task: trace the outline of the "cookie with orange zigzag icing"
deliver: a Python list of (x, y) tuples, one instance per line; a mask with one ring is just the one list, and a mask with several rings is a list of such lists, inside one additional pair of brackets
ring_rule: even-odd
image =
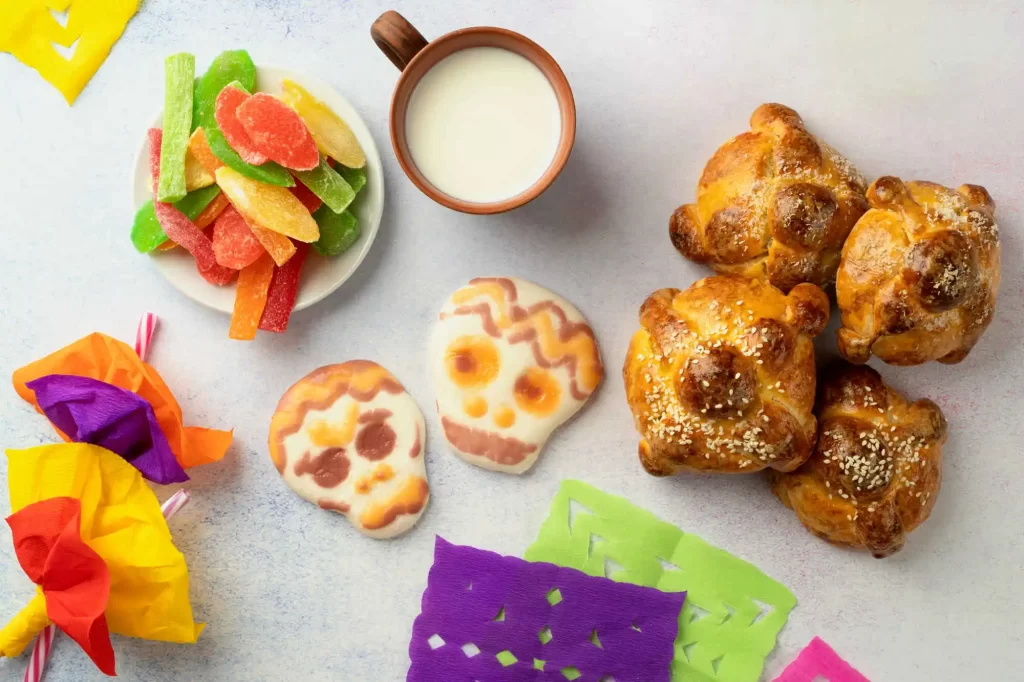
[(584, 317), (572, 304), (547, 289), (521, 279), (506, 277), (475, 278), (449, 298), (440, 314), (430, 342), (430, 361), (435, 380), (438, 412), (446, 440), (456, 454), (466, 461), (490, 470), (519, 474), (531, 469), (553, 431), (580, 410), (601, 383), (604, 372), (596, 337)]
[(356, 360), (318, 368), (294, 384), (282, 397), (270, 422), (269, 453), (282, 478), (298, 495), (324, 509), (344, 514), (359, 531), (374, 538), (390, 538), (408, 531), (420, 518), (430, 498), (424, 459), (425, 425), (422, 412), (401, 384), (388, 370), (370, 361)]

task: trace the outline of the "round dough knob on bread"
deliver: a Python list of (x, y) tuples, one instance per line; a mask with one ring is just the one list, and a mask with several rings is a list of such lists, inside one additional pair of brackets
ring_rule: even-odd
[(417, 522), (430, 500), (424, 460), (425, 426), (423, 414), (398, 380), (380, 365), (363, 359), (318, 368), (289, 388), (280, 400), (271, 422), (269, 440), (270, 456), (283, 479), (298, 495), (322, 508), (344, 514), (361, 533), (378, 538), (391, 538), (407, 531)]

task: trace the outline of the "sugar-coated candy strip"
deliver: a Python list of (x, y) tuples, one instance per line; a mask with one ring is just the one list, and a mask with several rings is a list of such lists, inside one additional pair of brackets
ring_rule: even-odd
[(359, 168), (364, 166), (366, 161), (365, 155), (354, 134), (346, 123), (325, 104), (312, 95), (300, 85), (288, 79), (283, 79), (282, 84), (284, 102), (298, 113), (310, 131), (317, 146), (322, 153), (351, 168)]
[[(178, 202), (174, 205), (188, 216), (199, 229), (204, 230), (211, 224), (230, 203), (224, 194), (215, 185), (204, 189), (213, 193), (213, 199), (193, 217), (193, 209), (186, 210), (183, 206), (187, 206), (190, 198), (194, 193), (190, 193), (182, 202)], [(174, 241), (169, 239), (158, 247), (158, 251), (166, 251), (178, 247)]]
[(268, 299), (259, 326), (261, 330), (282, 333), (287, 329), (291, 313), (295, 305), (301, 269), (309, 250), (309, 244), (299, 243), (295, 255), (283, 266), (275, 268), (268, 295)]
[(285, 188), (258, 182), (245, 176), (229, 167), (222, 167), (215, 172), (217, 183), (235, 207), (249, 222), (274, 231), (302, 242), (313, 242), (319, 238), (319, 229), (315, 221), (300, 201)]
[[(136, 214), (131, 231), (131, 240), (136, 249), (142, 253), (147, 253), (159, 248), (163, 249), (169, 240), (157, 220), (153, 200), (149, 200), (141, 206)], [(206, 225), (199, 225), (199, 216), (223, 196), (218, 187), (210, 186), (190, 193), (182, 200), (173, 204), (190, 219), (195, 219), (196, 224), (202, 228)], [(226, 197), (221, 200), (227, 202)]]
[(204, 209), (212, 203), (216, 197), (222, 194), (219, 187), (213, 185), (192, 191), (183, 199), (173, 204), (193, 221)]
[(245, 176), (264, 183), (284, 187), (294, 186), (295, 182), (290, 173), (284, 168), (272, 161), (257, 166), (246, 163), (228, 143), (219, 128), (206, 128), (206, 136), (208, 145), (214, 155), (224, 164)]
[(212, 176), (218, 168), (224, 165), (213, 153), (208, 144), (205, 129), (201, 127), (195, 130), (189, 140), (188, 151)]
[(191, 128), (193, 108), (193, 83), (195, 68), (195, 57), (187, 52), (168, 56), (165, 61), (165, 96), (163, 118), (163, 134), (161, 151), (160, 178), (156, 199), (163, 202), (173, 202), (184, 198), (187, 192), (185, 177), (185, 156)]
[[(217, 98), (224, 87), (233, 83), (247, 90), (253, 86), (246, 87), (246, 82), (240, 80), (224, 83), (212, 96), (212, 105), (204, 104), (201, 124), (206, 132), (206, 141), (211, 153), (222, 163), (245, 175), (261, 182), (289, 187), (294, 186), (295, 182), (290, 173), (279, 165), (269, 161), (259, 166), (246, 163), (227, 141), (217, 124), (216, 107)], [(211, 81), (212, 84), (220, 81)]]
[(161, 169), (163, 131), (159, 128), (151, 128), (147, 130), (147, 135), (149, 146), (149, 156), (150, 186), (154, 196), (157, 192), (158, 188), (158, 181)]
[(339, 164), (334, 168), (345, 180), (352, 188), (357, 195), (365, 186), (367, 182), (367, 175), (365, 167), (361, 168), (349, 168), (343, 165)]
[(186, 149), (185, 170), (186, 191), (189, 192), (210, 186), (216, 182), (212, 171), (208, 170), (205, 166), (195, 155), (192, 151), (191, 137)]
[(266, 163), (269, 159), (267, 155), (258, 150), (237, 115), (237, 111), (241, 105), (250, 99), (250, 94), (241, 87), (239, 83), (233, 82), (223, 88), (216, 101), (215, 110), (215, 119), (218, 127), (233, 150), (248, 164), (259, 165)]
[(181, 212), (171, 204), (155, 201), (154, 206), (157, 217), (165, 233), (178, 244), (190, 252), (196, 261), (198, 271), (210, 284), (225, 285), (235, 279), (236, 271), (217, 264), (210, 239)]
[[(255, 67), (247, 52), (243, 50), (222, 52), (213, 62), (196, 87), (197, 100), (194, 109), (195, 124), (204, 130), (203, 138), (209, 151), (217, 160), (217, 164), (226, 164), (247, 176), (266, 183), (289, 187), (295, 185), (291, 175), (283, 168), (271, 162), (258, 166), (247, 164), (231, 147), (217, 126), (215, 113), (217, 97), (227, 84), (238, 82), (244, 90), (251, 91), (255, 86)], [(211, 172), (216, 171), (216, 166), (210, 167), (208, 158), (198, 157)]]
[(236, 81), (246, 90), (250, 92), (255, 88), (256, 68), (249, 54), (244, 50), (229, 50), (221, 53), (212, 61), (210, 67), (198, 80), (195, 87), (195, 96), (193, 121), (194, 127), (203, 127), (208, 130), (216, 127), (215, 116), (216, 99), (225, 86)]
[(293, 171), (294, 176), (315, 194), (337, 214), (347, 209), (356, 196), (356, 192), (350, 184), (333, 168), (328, 164), (326, 158), (322, 158), (315, 169), (307, 171)]
[(134, 218), (131, 233), (131, 240), (134, 247), (141, 253), (147, 253), (152, 251), (167, 242), (167, 236), (163, 231), (157, 220), (152, 199), (147, 201), (138, 210)]
[(238, 104), (235, 114), (253, 147), (268, 158), (289, 169), (305, 171), (315, 168), (321, 160), (311, 133), (297, 113), (275, 97), (266, 93), (256, 93)]
[(218, 264), (236, 270), (241, 270), (252, 264), (263, 255), (267, 253), (237, 210), (232, 206), (225, 210), (215, 222), (213, 227), (212, 244), (215, 257)]
[(361, 237), (361, 230), (356, 217), (349, 211), (335, 213), (325, 205), (313, 215), (320, 228), (320, 238), (313, 244), (313, 248), (323, 256), (337, 256), (349, 249)]
[(251, 230), (266, 251), (270, 254), (276, 265), (282, 266), (290, 260), (295, 254), (297, 250), (295, 243), (287, 237), (279, 233), (260, 227), (250, 221), (249, 226)]
[(201, 211), (193, 220), (194, 224), (201, 230), (205, 230), (209, 225), (213, 224), (216, 219), (230, 204), (228, 198), (218, 188), (218, 192), (210, 202)]
[(229, 338), (240, 340), (251, 340), (255, 338), (268, 298), (269, 291), (275, 270), (274, 261), (265, 253), (253, 263), (242, 269), (239, 275), (234, 306), (229, 332)]
[[(236, 271), (217, 265), (210, 239), (181, 211), (172, 204), (154, 200), (154, 211), (162, 229), (167, 236), (190, 252), (195, 260), (200, 275), (212, 284), (223, 285), (233, 280)], [(150, 160), (151, 170), (156, 169), (159, 177), (162, 131), (158, 129), (150, 129), (148, 134), (151, 147)], [(201, 192), (212, 191), (213, 188), (204, 188)], [(154, 185), (160, 181), (156, 176)]]
[(313, 215), (323, 204), (321, 199), (302, 183), (298, 183), (295, 187), (290, 188), (291, 193), (298, 198), (305, 208)]

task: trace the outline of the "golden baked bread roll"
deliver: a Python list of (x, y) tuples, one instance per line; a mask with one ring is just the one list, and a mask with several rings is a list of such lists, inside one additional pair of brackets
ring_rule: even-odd
[(903, 182), (894, 177), (881, 177), (872, 183), (867, 194), (871, 209), (859, 220), (844, 247), (836, 289), (843, 324), (837, 335), (840, 353), (851, 362), (864, 363), (872, 353), (891, 365), (914, 365), (934, 360), (950, 364), (962, 361), (972, 349), (992, 319), (1000, 277), (1000, 235), (994, 219), (995, 204), (983, 186), (963, 185), (957, 191), (929, 182)]
[(833, 283), (843, 243), (858, 218), (867, 210), (864, 179), (845, 158), (807, 132), (798, 113), (780, 104), (763, 104), (754, 111), (750, 121), (751, 131), (738, 135), (719, 148), (706, 165), (698, 185), (696, 203), (680, 206), (670, 218), (670, 237), (675, 247), (689, 260), (710, 264), (717, 272), (764, 278), (785, 292), (802, 281), (824, 286)]
[(911, 403), (885, 383), (875, 369), (840, 363), (824, 370), (816, 411), (821, 425), (820, 436), (812, 457), (793, 473), (771, 473), (773, 491), (814, 535), (838, 545), (871, 551), (879, 559), (902, 549), (904, 537), (927, 519), (935, 503), (941, 480), (941, 449), (946, 440), (947, 424), (938, 406), (927, 398)]
[(686, 290), (662, 289), (649, 296), (640, 309), (640, 330), (633, 336), (623, 369), (627, 398), (640, 434), (639, 455), (643, 466), (652, 475), (669, 475), (681, 469), (733, 473), (755, 472), (768, 467), (785, 471), (793, 470), (807, 459), (815, 442), (816, 422), (812, 412), (815, 392), (815, 365), (812, 337), (820, 333), (828, 320), (829, 302), (823, 291), (812, 284), (798, 284), (788, 295), (760, 280), (725, 274), (700, 280)]

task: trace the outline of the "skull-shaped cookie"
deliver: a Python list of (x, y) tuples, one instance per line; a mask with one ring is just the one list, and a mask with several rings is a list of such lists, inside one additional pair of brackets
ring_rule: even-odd
[(514, 278), (476, 278), (453, 294), (441, 312), (430, 342), (430, 361), (435, 377), (437, 407), (446, 440), (459, 457), (482, 468), (519, 474), (533, 466), (550, 434), (584, 405), (603, 379), (603, 368), (594, 333), (578, 309), (552, 292), (530, 282)]
[(282, 397), (271, 421), (269, 443), (271, 457), (284, 480), (297, 494), (323, 508), (344, 514), (361, 533), (378, 538), (391, 538), (410, 529), (422, 514), (430, 496), (424, 461), (425, 426), (422, 412), (398, 380), (380, 365), (363, 359), (318, 368), (294, 384)]

